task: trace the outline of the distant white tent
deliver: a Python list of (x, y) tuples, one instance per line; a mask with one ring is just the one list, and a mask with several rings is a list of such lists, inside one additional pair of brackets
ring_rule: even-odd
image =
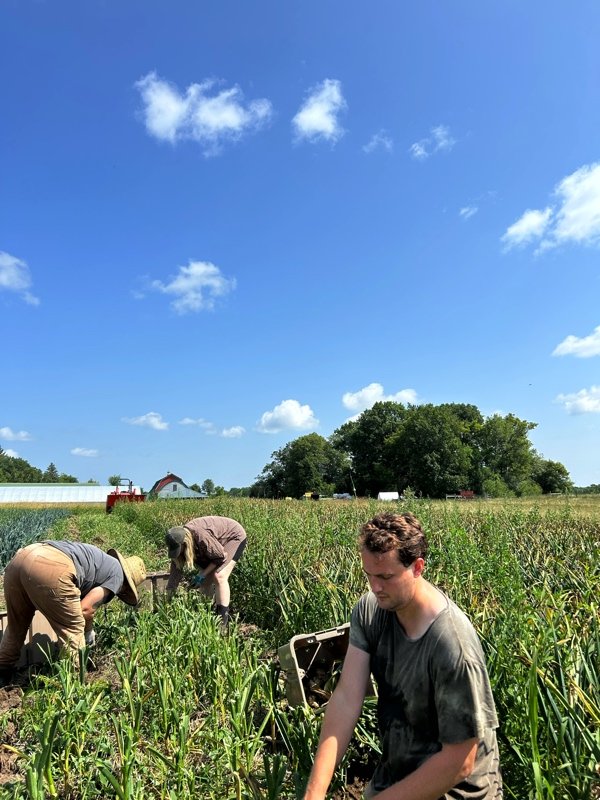
[(385, 492), (379, 492), (377, 499), (381, 501), (397, 501), (400, 499), (399, 492), (395, 491), (389, 491)]

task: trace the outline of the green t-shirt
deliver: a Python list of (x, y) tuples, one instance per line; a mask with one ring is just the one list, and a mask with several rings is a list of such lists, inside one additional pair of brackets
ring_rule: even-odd
[(380, 792), (414, 771), (429, 757), (442, 748), (442, 743), (450, 744), (478, 738), (479, 744), (475, 766), (471, 775), (447, 793), (445, 799), (495, 800), (503, 796), (496, 733), (498, 722), (481, 644), (472, 625), (464, 613), (446, 596), (447, 605), (418, 640), (407, 637), (395, 613), (380, 608), (373, 593), (369, 592), (360, 599), (352, 612), (350, 643), (371, 655), (371, 671), (378, 686), (378, 718), (382, 748), (382, 755), (371, 782), (371, 790)]

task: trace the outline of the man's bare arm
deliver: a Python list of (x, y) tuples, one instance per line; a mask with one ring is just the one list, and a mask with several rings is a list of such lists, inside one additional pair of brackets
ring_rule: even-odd
[(441, 750), (433, 755), (420, 765), (418, 769), (376, 796), (377, 800), (437, 800), (467, 777), (473, 771), (478, 745), (478, 739), (471, 739), (455, 744), (444, 744)]
[(94, 587), (81, 601), (81, 606), (82, 614), (85, 620), (85, 630), (88, 631), (92, 629), (94, 615), (99, 607), (110, 600), (114, 594), (111, 591), (102, 587)]
[(370, 674), (370, 655), (350, 644), (348, 648), (339, 682), (327, 706), (325, 714), (318, 747), (303, 800), (324, 800), (333, 775), (347, 748), (362, 708)]

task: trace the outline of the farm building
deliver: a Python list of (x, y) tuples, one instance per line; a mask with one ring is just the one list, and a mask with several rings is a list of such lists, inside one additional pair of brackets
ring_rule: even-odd
[(148, 494), (148, 499), (155, 499), (204, 498), (208, 496), (206, 493), (194, 491), (185, 484), (181, 478), (168, 472), (166, 476), (155, 482)]
[[(0, 504), (35, 503), (45, 504), (60, 503), (105, 503), (108, 494), (116, 487), (109, 485), (79, 484), (65, 483), (61, 484), (43, 483), (6, 483), (0, 485)], [(139, 486), (132, 487), (136, 494), (140, 494), (141, 490)]]

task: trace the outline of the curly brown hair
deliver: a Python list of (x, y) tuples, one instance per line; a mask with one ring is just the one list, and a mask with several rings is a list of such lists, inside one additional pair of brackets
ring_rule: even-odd
[(359, 545), (372, 553), (384, 553), (396, 549), (400, 563), (407, 567), (414, 562), (416, 558), (426, 559), (428, 548), (428, 543), (420, 522), (412, 513), (406, 512), (401, 514), (383, 513), (376, 516), (362, 526), (359, 536)]

